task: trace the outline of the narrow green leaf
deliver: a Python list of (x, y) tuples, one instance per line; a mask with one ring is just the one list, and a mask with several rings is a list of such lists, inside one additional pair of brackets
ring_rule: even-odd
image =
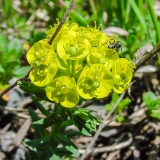
[(37, 130), (46, 128), (52, 126), (52, 125), (57, 123), (57, 121), (58, 123), (60, 119), (58, 116), (57, 118), (55, 114), (55, 117), (51, 117), (47, 118), (49, 117), (43, 119), (37, 120), (39, 121), (34, 121), (32, 125), (33, 128)]
[[(0, 35), (0, 52), (4, 52), (8, 52), (8, 48), (7, 47), (8, 43), (6, 37), (1, 34)], [(4, 54), (5, 54), (6, 53), (4, 53)]]
[(72, 156), (77, 157), (79, 157), (80, 154), (76, 146), (75, 145), (66, 135), (62, 134), (57, 134), (56, 133), (55, 138), (59, 143), (63, 144), (63, 145), (66, 149), (72, 153)]
[(88, 126), (85, 126), (85, 124), (86, 122), (78, 117), (74, 117), (74, 124), (77, 126), (81, 133), (87, 136), (91, 136), (90, 130), (86, 127)]
[(42, 137), (44, 138), (41, 138), (34, 140), (25, 139), (24, 141), (24, 145), (30, 149), (30, 150), (34, 151), (38, 151), (38, 149), (41, 149), (42, 150), (46, 148), (50, 142), (46, 137)]
[(149, 10), (152, 20), (154, 27), (156, 31), (156, 41), (157, 43), (160, 42), (160, 28), (159, 30), (160, 27), (157, 17), (155, 13), (155, 8), (154, 10), (153, 3), (150, 1), (152, 0), (146, 0), (148, 5)]
[(43, 87), (39, 87), (29, 82), (21, 81), (19, 81), (18, 84), (20, 88), (24, 91), (29, 93), (34, 94), (37, 96), (46, 100), (49, 101), (46, 95), (45, 91)]
[(28, 108), (29, 115), (30, 115), (33, 121), (35, 121), (40, 120), (39, 116), (37, 114), (32, 108)]
[(49, 111), (45, 109), (41, 103), (36, 100), (33, 100), (33, 102), (35, 105), (41, 112), (42, 113), (46, 116), (49, 116), (50, 115)]
[(76, 148), (72, 145), (68, 146), (70, 145), (64, 147), (66, 148), (66, 149), (72, 153), (71, 157), (72, 156), (75, 157), (79, 157), (80, 154), (77, 148)]
[(81, 136), (83, 134), (79, 131), (76, 131), (72, 130), (74, 131), (71, 130), (65, 133), (67, 137), (71, 138), (72, 137), (77, 136)]
[(85, 123), (85, 125), (87, 128), (88, 129), (91, 131), (94, 131), (95, 133), (96, 129), (96, 125), (93, 123), (87, 122), (89, 123)]
[(61, 159), (58, 155), (54, 154), (48, 159), (51, 160), (61, 160)]
[[(32, 108), (28, 108), (28, 111), (31, 117), (33, 122), (36, 121), (40, 120), (40, 119), (38, 115)], [(46, 130), (42, 129), (38, 129), (40, 130), (35, 130), (35, 137), (40, 138), (46, 136), (48, 134)]]
[(0, 63), (0, 73), (4, 73), (5, 71), (5, 70)]
[(61, 127), (62, 128), (64, 128), (68, 126), (73, 125), (73, 121), (71, 120), (66, 120), (62, 122)]
[(7, 59), (8, 57), (7, 58), (8, 48), (7, 47), (8, 43), (7, 39), (1, 34), (0, 35), (0, 62), (2, 66), (6, 66)]
[(143, 28), (145, 33), (148, 34), (148, 31), (146, 23), (143, 16), (140, 11), (136, 3), (137, 2), (133, 0), (129, 0), (129, 2), (138, 19), (139, 19), (139, 21)]
[(39, 160), (37, 153), (35, 151), (29, 150), (29, 152), (25, 152), (25, 156), (26, 160)]

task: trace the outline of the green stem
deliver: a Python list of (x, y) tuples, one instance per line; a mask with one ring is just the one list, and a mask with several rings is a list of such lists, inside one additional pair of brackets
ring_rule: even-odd
[(74, 77), (75, 73), (75, 69), (76, 61), (72, 61), (72, 72), (71, 76)]
[(144, 30), (145, 34), (148, 35), (149, 34), (148, 31), (146, 23), (143, 16), (138, 7), (136, 1), (132, 0), (129, 0), (129, 2), (132, 8), (135, 13), (135, 14), (137, 17)]
[(68, 64), (67, 69), (69, 73), (70, 77), (72, 73), (72, 69), (71, 60), (68, 60)]
[(60, 118), (59, 122), (53, 125), (52, 128), (51, 132), (49, 136), (49, 138), (53, 138), (55, 134), (56, 134), (60, 131), (63, 120), (64, 120), (66, 111), (65, 107), (64, 107), (59, 104), (57, 108), (57, 116), (61, 117)]
[(123, 1), (125, 0), (121, 0), (120, 2), (121, 14), (120, 19), (121, 17), (121, 23), (123, 24), (121, 24), (124, 29), (125, 27), (125, 23), (126, 19), (125, 16), (126, 18), (125, 14), (126, 16), (125, 11), (126, 11), (125, 8), (125, 3), (127, 3)]
[[(46, 116), (49, 116), (50, 114), (48, 110), (44, 108), (44, 107), (40, 102), (33, 99), (33, 103), (36, 105), (36, 106), (41, 112), (43, 114)], [(31, 97), (33, 98), (33, 96)]]
[(95, 20), (97, 19), (97, 11), (94, 3), (93, 0), (89, 0), (89, 2), (91, 6), (92, 10)]
[(160, 26), (158, 22), (157, 18), (155, 14), (152, 2), (149, 0), (147, 0), (147, 3), (148, 7), (152, 20), (154, 27), (156, 31), (156, 41), (159, 42), (160, 42), (160, 28), (159, 30)]
[(72, 60), (68, 60), (68, 71), (70, 75), (70, 77), (73, 77), (74, 75), (74, 69), (76, 61)]
[(69, 74), (70, 76), (70, 64), (69, 60), (66, 61), (67, 63), (66, 67)]

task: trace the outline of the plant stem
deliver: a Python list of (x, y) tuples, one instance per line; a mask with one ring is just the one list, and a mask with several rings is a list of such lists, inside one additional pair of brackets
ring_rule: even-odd
[(97, 11), (93, 0), (89, 0), (90, 5), (94, 16), (94, 19), (98, 19), (97, 15)]
[(149, 31), (148, 31), (146, 23), (143, 16), (138, 7), (136, 1), (132, 0), (129, 0), (129, 2), (132, 8), (135, 13), (135, 14), (137, 17), (139, 21), (143, 28), (146, 35), (149, 35)]
[(127, 18), (125, 11), (126, 13), (125, 7), (125, 3), (127, 3), (123, 1), (125, 0), (121, 0), (120, 2), (121, 14), (120, 19), (121, 17), (121, 24), (122, 28), (123, 28), (127, 27), (125, 26), (126, 22), (126, 16)]
[(57, 104), (57, 108), (58, 112), (57, 110), (57, 116), (61, 117), (60, 118), (60, 121), (53, 125), (52, 128), (51, 132), (49, 136), (49, 140), (51, 137), (52, 139), (54, 135), (58, 133), (61, 128), (62, 123), (64, 120), (66, 113), (65, 115), (66, 111), (65, 107), (64, 107), (59, 104), (58, 106)]
[(152, 2), (149, 0), (147, 0), (148, 7), (152, 20), (154, 27), (156, 31), (156, 43), (159, 42), (160, 42), (160, 28), (159, 30), (160, 26), (158, 22), (157, 18), (155, 14)]

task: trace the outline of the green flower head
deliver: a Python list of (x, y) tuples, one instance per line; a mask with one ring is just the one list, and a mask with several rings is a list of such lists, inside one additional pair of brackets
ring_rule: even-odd
[(71, 108), (75, 106), (78, 102), (79, 100), (79, 96), (77, 92), (76, 86), (76, 82), (75, 82), (74, 78), (71, 78), (66, 76), (63, 76), (53, 79), (51, 83), (47, 85), (46, 89), (45, 87), (47, 97), (52, 101), (56, 102), (54, 103), (59, 103), (64, 107)]
[(103, 98), (108, 95), (111, 90), (113, 86), (113, 79), (112, 74), (108, 69), (108, 68), (101, 64), (93, 64), (90, 68), (87, 66), (85, 67), (80, 76), (77, 83), (77, 88), (79, 95), (85, 99), (91, 99), (95, 97), (96, 98)]
[(57, 71), (58, 64), (57, 63), (56, 56), (52, 46), (50, 45), (46, 42), (42, 40), (33, 45), (27, 53), (27, 55), (26, 56), (29, 63), (33, 68), (33, 70), (31, 71), (29, 76), (31, 80), (34, 84), (38, 86), (42, 86), (42, 87), (47, 85), (54, 77)]

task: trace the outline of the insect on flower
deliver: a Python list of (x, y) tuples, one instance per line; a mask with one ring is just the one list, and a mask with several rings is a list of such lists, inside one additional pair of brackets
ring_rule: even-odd
[(117, 41), (116, 44), (114, 39), (114, 42), (110, 42), (110, 44), (108, 46), (109, 49), (115, 49), (117, 51), (120, 47), (121, 49), (122, 45), (120, 41)]

